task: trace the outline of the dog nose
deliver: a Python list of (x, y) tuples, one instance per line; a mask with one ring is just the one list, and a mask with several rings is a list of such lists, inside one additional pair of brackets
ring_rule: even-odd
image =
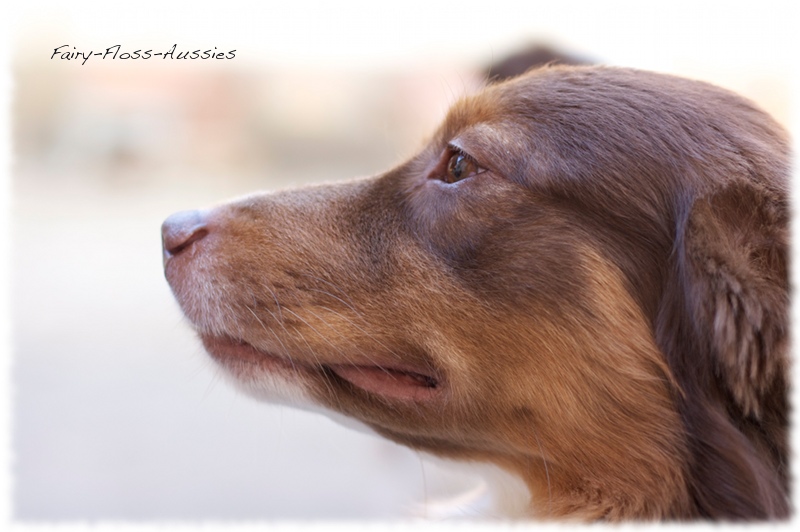
[(170, 215), (162, 224), (162, 242), (165, 259), (179, 254), (188, 248), (194, 243), (205, 237), (209, 233), (205, 212), (197, 210), (183, 211)]

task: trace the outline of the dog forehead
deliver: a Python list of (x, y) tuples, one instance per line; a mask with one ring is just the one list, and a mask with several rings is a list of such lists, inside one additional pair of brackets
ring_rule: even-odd
[[(637, 136), (640, 130), (649, 128), (642, 120), (656, 99), (661, 107), (672, 104), (652, 96), (660, 90), (646, 74), (601, 67), (545, 67), (504, 82), (489, 86), (479, 93), (461, 98), (450, 109), (434, 140), (440, 145), (453, 144), (484, 161), (490, 160), (501, 165), (500, 171), (508, 177), (529, 173), (524, 170), (542, 166), (539, 175), (563, 168), (566, 159), (578, 157), (589, 163), (596, 151), (615, 152), (614, 142), (628, 143), (626, 136)], [(646, 131), (643, 136), (651, 136), (653, 131)]]
[[(652, 73), (611, 67), (545, 67), (508, 81), (487, 87), (484, 91), (456, 102), (448, 114), (438, 137), (441, 144), (463, 141), (465, 150), (483, 162), (494, 162), (506, 177), (519, 179), (534, 186), (591, 182), (595, 185), (634, 186), (630, 181), (636, 176), (662, 174), (671, 169), (679, 171), (696, 161), (716, 158), (718, 153), (706, 145), (718, 143), (721, 135), (716, 131), (729, 127), (721, 123), (717, 115), (732, 112), (737, 105), (724, 93), (705, 84)], [(670, 178), (661, 184), (669, 187)], [(652, 182), (645, 186), (659, 186)]]
[(451, 138), (458, 135), (467, 129), (473, 128), (480, 124), (490, 125), (498, 131), (519, 120), (519, 104), (524, 104), (528, 99), (525, 93), (535, 89), (532, 87), (507, 82), (496, 86), (491, 86), (476, 94), (463, 97), (454, 103), (448, 112), (440, 130), (443, 136)]
[(655, 73), (610, 67), (556, 67), (541, 68), (507, 81), (489, 86), (479, 93), (462, 98), (452, 106), (445, 120), (442, 130), (446, 136), (453, 136), (475, 124), (483, 123), (492, 124), (498, 130), (526, 128), (529, 133), (567, 131), (573, 136), (595, 135), (610, 128), (617, 129), (619, 134), (649, 129), (643, 119), (657, 120), (663, 125), (677, 126), (681, 122), (697, 119), (707, 113), (707, 106), (716, 107), (720, 100), (730, 96), (707, 84)]
[(499, 124), (534, 119), (547, 119), (547, 114), (558, 114), (559, 109), (569, 109), (586, 102), (591, 85), (598, 83), (597, 77), (606, 77), (606, 73), (600, 68), (573, 68), (545, 67), (506, 81), (488, 86), (478, 93), (462, 97), (450, 109), (444, 122), (444, 129), (451, 133), (475, 123), (490, 123)]

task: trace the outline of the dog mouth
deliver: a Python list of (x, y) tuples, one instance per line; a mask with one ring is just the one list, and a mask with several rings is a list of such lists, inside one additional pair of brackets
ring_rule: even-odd
[(432, 398), (438, 393), (442, 386), (442, 380), (430, 370), (423, 372), (405, 367), (391, 366), (338, 364), (325, 366), (325, 369), (353, 386), (367, 392), (392, 398), (399, 399), (420, 401)]
[(305, 374), (325, 380), (325, 386), (335, 383), (341, 386), (350, 386), (362, 391), (392, 399), (415, 401), (424, 401), (433, 398), (439, 394), (443, 387), (443, 381), (438, 371), (419, 365), (392, 363), (321, 363), (311, 364), (258, 349), (250, 343), (230, 337), (216, 336), (201, 334), (202, 343), (212, 357), (226, 367), (235, 366), (240, 369), (242, 365), (251, 365), (270, 372), (279, 372), (289, 378), (301, 379)]

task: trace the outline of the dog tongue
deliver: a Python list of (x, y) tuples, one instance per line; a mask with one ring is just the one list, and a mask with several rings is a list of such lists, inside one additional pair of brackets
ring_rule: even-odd
[(433, 395), (437, 389), (438, 383), (436, 379), (430, 376), (415, 372), (372, 366), (339, 365), (329, 367), (338, 376), (359, 388), (372, 393), (398, 399), (415, 400), (423, 400)]

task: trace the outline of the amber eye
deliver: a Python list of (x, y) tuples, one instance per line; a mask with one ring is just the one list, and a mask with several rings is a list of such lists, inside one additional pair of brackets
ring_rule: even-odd
[(483, 171), (475, 162), (472, 158), (462, 153), (454, 153), (450, 158), (447, 164), (446, 172), (442, 179), (447, 183), (453, 183), (477, 174)]

